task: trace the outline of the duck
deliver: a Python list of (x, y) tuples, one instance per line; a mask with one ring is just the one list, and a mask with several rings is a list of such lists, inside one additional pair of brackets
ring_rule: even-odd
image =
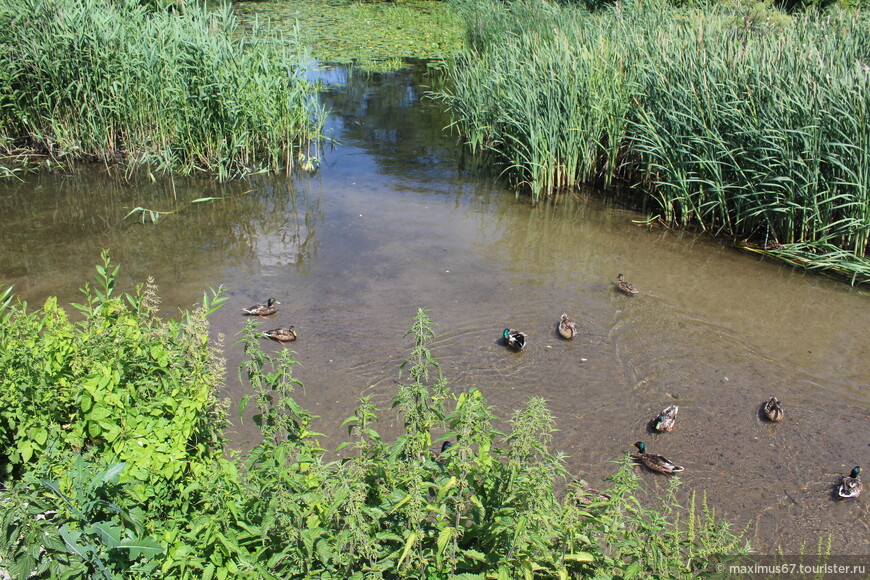
[(266, 331), (262, 333), (269, 338), (282, 343), (294, 341), (297, 339), (297, 334), (295, 331), (293, 325), (288, 328), (278, 328)]
[(661, 455), (648, 453), (645, 452), (645, 444), (642, 442), (637, 442), (633, 445), (638, 449), (639, 453), (632, 454), (632, 458), (641, 462), (651, 470), (670, 475), (685, 470), (682, 466), (677, 465)]
[(617, 278), (617, 285), (620, 290), (625, 293), (629, 295), (633, 295), (638, 293), (637, 288), (631, 283), (624, 280), (624, 276), (621, 272)]
[(574, 338), (578, 332), (578, 325), (576, 322), (570, 321), (567, 314), (563, 313), (561, 316), (558, 327), (559, 334), (564, 338), (569, 340)]
[(441, 444), (440, 450), (430, 449), (430, 454), (433, 459), (437, 462), (443, 464), (446, 458), (440, 457), (451, 448), (454, 447), (454, 442), (446, 440)]
[(512, 329), (505, 329), (503, 332), (503, 337), (507, 345), (508, 346), (517, 350), (521, 350), (524, 348), (527, 336), (525, 333)]
[(278, 310), (277, 305), (281, 303), (273, 298), (269, 298), (266, 304), (258, 304), (242, 310), (247, 315), (255, 315), (264, 318), (268, 315), (275, 314)]
[(845, 499), (852, 498), (856, 498), (860, 496), (863, 490), (863, 485), (859, 474), (861, 470), (861, 466), (855, 466), (851, 471), (849, 476), (843, 476), (842, 480), (838, 487), (837, 492), (839, 497)]
[(763, 411), (765, 416), (769, 421), (776, 422), (780, 422), (783, 418), (784, 412), (781, 404), (775, 396), (771, 396), (769, 400), (763, 405)]
[(653, 419), (651, 424), (654, 430), (661, 432), (669, 432), (673, 430), (675, 421), (678, 411), (678, 405), (670, 405), (664, 409)]
[(589, 506), (596, 503), (605, 502), (609, 501), (613, 496), (609, 493), (600, 491), (596, 489), (589, 487), (585, 480), (577, 479), (570, 490), (571, 495), (569, 497), (578, 505), (585, 506)]

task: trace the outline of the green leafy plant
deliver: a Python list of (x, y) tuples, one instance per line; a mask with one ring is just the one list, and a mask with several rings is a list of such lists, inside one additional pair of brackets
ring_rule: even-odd
[(109, 463), (105, 469), (97, 468), (93, 458), (77, 454), (71, 464), (71, 471), (60, 480), (42, 479), (32, 472), (4, 493), (4, 508), (0, 524), (0, 547), (8, 564), (7, 569), (14, 579), (96, 577), (111, 579), (121, 574), (148, 575), (156, 569), (163, 549), (153, 538), (144, 535), (144, 512), (140, 507), (127, 508), (129, 485), (119, 483), (125, 463)]

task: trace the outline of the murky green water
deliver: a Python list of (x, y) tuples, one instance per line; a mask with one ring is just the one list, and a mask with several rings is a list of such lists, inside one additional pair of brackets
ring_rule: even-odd
[[(811, 554), (819, 536), (832, 534), (835, 554), (870, 554), (870, 497), (843, 503), (832, 500), (833, 485), (857, 463), (870, 470), (870, 355), (865, 334), (870, 326), (869, 297), (852, 288), (741, 254), (702, 237), (640, 228), (630, 222), (642, 216), (580, 194), (533, 206), (470, 172), (464, 172), (445, 115), (419, 97), (435, 80), (421, 70), (348, 80), (341, 69), (325, 75), (335, 85), (326, 97), (338, 146), (325, 152), (320, 172), (297, 179), (263, 177), (223, 186), (195, 179), (128, 184), (101, 172), (35, 177), (23, 183), (0, 182), (0, 278), (36, 307), (50, 294), (66, 303), (79, 300), (78, 288), (91, 278), (102, 248), (109, 248), (127, 284), (155, 275), (167, 314), (192, 305), (206, 287), (226, 286), (230, 300), (212, 319), (214, 331), (227, 335), (230, 396), (237, 400), (244, 392), (234, 379), (241, 352), (232, 342), (245, 322), (240, 310), (273, 295), (282, 302), (281, 311), (264, 326), (293, 324), (299, 332), (297, 375), (307, 386), (299, 401), (322, 417), (316, 426), (332, 449), (344, 434), (339, 423), (352, 413), (357, 398), (368, 393), (383, 410), (383, 430), (395, 422), (390, 406), (400, 362), (411, 346), (403, 336), (418, 305), (427, 307), (439, 325), (434, 350), (454, 388), (480, 387), (504, 418), (532, 394), (547, 398), (558, 419), (555, 447), (567, 452), (570, 471), (596, 483), (616, 469), (612, 462), (639, 440), (685, 466), (683, 494), (705, 491), (718, 514), (748, 529), (754, 547), (769, 554), (778, 543), (791, 554), (806, 540)], [(664, 435), (649, 435), (646, 424), (658, 410), (674, 402), (681, 407), (675, 431)], [(759, 405), (773, 393), (784, 403), (786, 419), (773, 426), (759, 419)], [(506, 325), (529, 333), (529, 345), (520, 353), (508, 352), (498, 340)], [(136, 206), (181, 211), (145, 226), (123, 216)], [(558, 338), (555, 325), (562, 311), (581, 321), (581, 335), (569, 343)], [(618, 294), (613, 282), (620, 271), (641, 290), (634, 298)], [(249, 420), (232, 428), (238, 445), (256, 435)], [(643, 472), (644, 486), (661, 492), (667, 485), (663, 477)], [(185, 199), (226, 196), (221, 202), (190, 206)]]

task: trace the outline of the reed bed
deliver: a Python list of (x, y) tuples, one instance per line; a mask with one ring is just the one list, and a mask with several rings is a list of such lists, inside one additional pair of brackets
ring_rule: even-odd
[(230, 7), (209, 11), (192, 3), (180, 11), (153, 11), (132, 0), (4, 0), (0, 12), (0, 128), (0, 143), (6, 149), (23, 149), (48, 155), (59, 161), (98, 160), (106, 164), (123, 163), (128, 169), (147, 165), (150, 170), (189, 173), (206, 170), (226, 179), (265, 169), (290, 169), (296, 162), (300, 150), (321, 134), (323, 114), (313, 98), (313, 85), (304, 78), (303, 59), (293, 42), (257, 29), (242, 36)]
[[(648, 3), (618, 6), (610, 12), (595, 14), (520, 0), (509, 7), (468, 3), (469, 48), (453, 65), (454, 89), (443, 97), (456, 115), (456, 124), (472, 150), (496, 152), (515, 183), (527, 185), (535, 197), (560, 189), (620, 179), (654, 203), (661, 218), (671, 225), (695, 228), (751, 242), (769, 255), (809, 267), (813, 265), (847, 275), (853, 282), (870, 282), (870, 118), (870, 25), (855, 14), (805, 14), (773, 27), (713, 7), (693, 12)], [(494, 9), (499, 17), (483, 16)]]

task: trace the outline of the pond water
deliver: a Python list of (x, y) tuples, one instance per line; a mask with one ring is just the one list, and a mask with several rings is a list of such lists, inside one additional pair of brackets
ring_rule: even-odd
[[(154, 275), (168, 315), (193, 305), (207, 287), (225, 286), (228, 303), (211, 318), (214, 332), (226, 335), (229, 396), (237, 401), (245, 391), (235, 378), (241, 352), (233, 343), (245, 322), (241, 309), (275, 296), (282, 308), (263, 328), (293, 324), (299, 333), (296, 376), (306, 385), (298, 400), (321, 418), (314, 427), (325, 434), (324, 447), (333, 449), (345, 432), (340, 426), (363, 394), (383, 409), (381, 429), (396, 432), (395, 416), (389, 407), (409, 340), (403, 337), (418, 306), (426, 307), (439, 326), (432, 350), (456, 391), (476, 385), (505, 419), (532, 395), (547, 398), (559, 425), (552, 447), (566, 452), (569, 471), (597, 485), (615, 470), (613, 462), (639, 441), (685, 466), (681, 495), (704, 492), (717, 514), (747, 529), (754, 548), (766, 554), (779, 545), (792, 554), (806, 541), (811, 554), (819, 537), (833, 536), (833, 554), (870, 554), (870, 498), (839, 502), (831, 496), (835, 483), (856, 464), (870, 469), (870, 356), (866, 334), (870, 321), (867, 293), (732, 250), (708, 238), (634, 225), (643, 215), (583, 193), (534, 204), (466, 169), (444, 111), (420, 97), (440, 80), (422, 67), (385, 75), (351, 76), (338, 67), (323, 75), (331, 87), (324, 95), (336, 144), (324, 151), (319, 172), (294, 178), (263, 176), (222, 186), (199, 178), (128, 182), (101, 171), (0, 182), (0, 279), (36, 307), (50, 294), (64, 303), (81, 300), (77, 289), (91, 279), (102, 248), (109, 248), (126, 286)], [(674, 402), (681, 408), (673, 433), (650, 435), (647, 424), (657, 411)], [(759, 416), (760, 404), (774, 393), (785, 405), (785, 421), (770, 425)], [(524, 352), (511, 353), (498, 340), (508, 325), (530, 335)], [(570, 342), (558, 338), (555, 325), (564, 311), (582, 324), (579, 336)], [(177, 212), (145, 225), (124, 216), (136, 206)], [(240, 447), (257, 436), (250, 421), (236, 422), (229, 434)], [(614, 282), (620, 271), (641, 290), (633, 298), (618, 293)], [(643, 471), (643, 486), (657, 493), (666, 489), (666, 477)], [(193, 206), (186, 201), (209, 196), (223, 200)]]

